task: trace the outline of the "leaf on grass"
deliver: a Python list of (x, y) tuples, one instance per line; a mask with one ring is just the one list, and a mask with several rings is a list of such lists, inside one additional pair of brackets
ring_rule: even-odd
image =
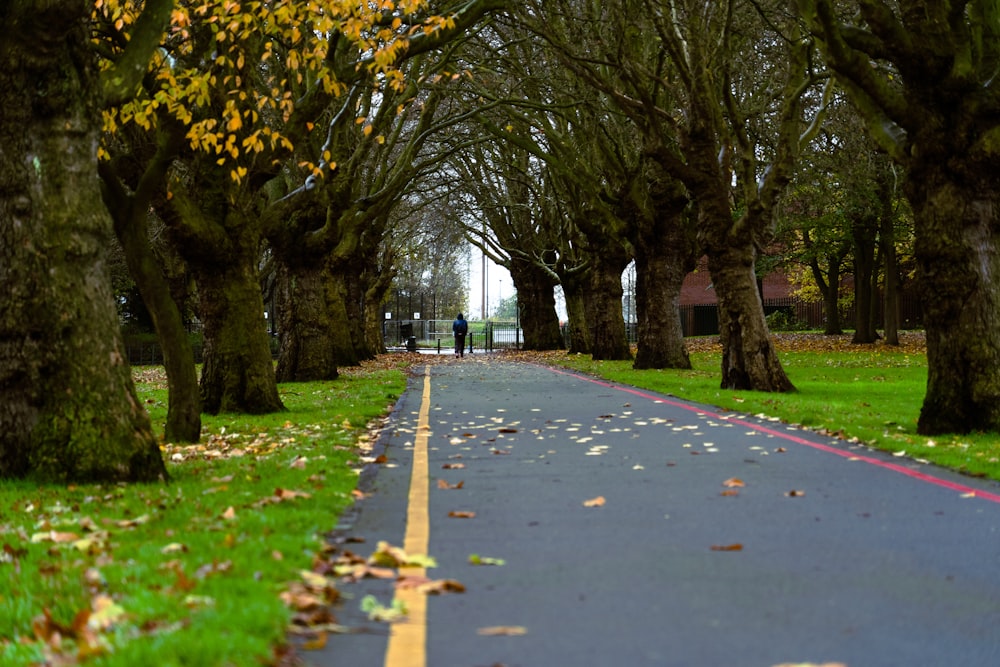
[(709, 548), (713, 551), (743, 551), (743, 545), (738, 543), (735, 544), (723, 545), (713, 545)]
[(280, 501), (289, 500), (297, 498), (310, 498), (311, 494), (305, 492), (286, 489), (276, 488), (274, 494), (275, 497)]
[(521, 636), (527, 634), (527, 629), (522, 626), (490, 626), (477, 629), (477, 634), (484, 636)]
[(473, 511), (450, 511), (448, 514), (449, 517), (454, 518), (464, 518), (462, 519), (470, 518), (474, 518), (477, 514)]
[(162, 554), (182, 553), (188, 551), (188, 547), (183, 544), (175, 542), (167, 545), (160, 550)]
[(233, 520), (236, 518), (236, 514), (235, 510), (231, 505), (222, 513), (221, 518), (228, 520)]
[(71, 543), (80, 539), (77, 534), (68, 532), (59, 532), (53, 530), (45, 532), (41, 532), (33, 534), (30, 539), (31, 543), (51, 542), (56, 543)]
[(119, 605), (109, 596), (101, 594), (94, 597), (91, 602), (92, 611), (87, 622), (88, 626), (95, 630), (102, 631), (106, 630), (124, 618), (126, 615), (125, 609)]
[(586, 507), (600, 507), (605, 505), (606, 500), (603, 496), (600, 496), (584, 501), (583, 504)]

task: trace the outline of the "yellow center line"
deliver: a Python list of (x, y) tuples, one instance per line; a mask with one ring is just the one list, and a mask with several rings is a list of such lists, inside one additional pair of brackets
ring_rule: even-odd
[[(427, 554), (429, 542), (429, 476), (428, 443), (430, 433), (429, 418), (431, 385), (429, 364), (425, 371), (422, 399), (414, 447), (407, 515), (406, 530), (403, 548), (407, 554)], [(427, 596), (413, 588), (396, 591), (395, 598), (404, 604), (407, 611), (406, 620), (392, 623), (384, 663), (385, 667), (426, 667), (426, 616)], [(417, 576), (426, 576), (423, 568), (408, 569), (407, 573)]]

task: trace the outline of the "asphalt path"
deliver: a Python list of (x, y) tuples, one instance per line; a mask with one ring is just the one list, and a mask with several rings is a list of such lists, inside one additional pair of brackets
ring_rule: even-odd
[[(466, 592), (429, 596), (413, 627), (416, 639), (400, 651), (387, 648), (407, 622), (389, 624), (369, 621), (359, 602), (369, 594), (388, 606), (395, 592), (391, 580), (367, 579), (342, 587), (348, 598), (333, 611), (351, 633), (333, 636), (322, 649), (302, 653), (314, 667), (639, 666), (767, 667), (787, 663), (837, 663), (849, 667), (1000, 666), (1000, 489), (995, 485), (762, 418), (739, 415), (536, 365), (504, 361), (484, 355), (429, 365), (415, 374), (378, 446), (386, 462), (363, 473), (360, 487), (370, 494), (343, 518), (339, 536), (365, 539), (364, 543), (344, 545), (359, 554), (369, 554), (380, 540), (403, 546), (417, 519), (411, 486), (421, 465), (426, 469), (426, 552), (438, 562), (427, 577), (460, 581)], [(471, 555), (502, 560), (502, 565), (472, 565)], [(424, 464), (413, 466), (421, 448), (427, 450)]]

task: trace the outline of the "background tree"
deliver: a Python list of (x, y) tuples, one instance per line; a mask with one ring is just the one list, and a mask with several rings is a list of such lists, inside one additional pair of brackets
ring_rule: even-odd
[(857, 23), (845, 19), (831, 0), (799, 0), (798, 7), (821, 44), (824, 55), (862, 114), (870, 133), (897, 163), (906, 167), (905, 192), (913, 208), (918, 291), (922, 302), (928, 349), (928, 385), (917, 428), (925, 434), (1000, 429), (1000, 256), (995, 216), (1000, 188), (1000, 150), (995, 138), (1000, 130), (1000, 107), (995, 72), (1000, 59), (1000, 8), (991, 0), (929, 2), (910, 0), (894, 3), (857, 2)]
[(99, 74), (87, 27), (92, 7), (87, 1), (59, 2), (15, 0), (0, 5), (0, 20), (6, 27), (0, 39), (0, 82), (7, 94), (0, 108), (0, 135), (4, 148), (0, 162), (0, 296), (0, 477), (34, 476), (62, 481), (148, 481), (166, 478), (166, 471), (146, 413), (135, 395), (112, 296), (106, 253), (114, 233), (95, 178), (101, 107), (132, 93), (159, 41), (170, 14), (171, 1), (147, 1), (118, 65)]

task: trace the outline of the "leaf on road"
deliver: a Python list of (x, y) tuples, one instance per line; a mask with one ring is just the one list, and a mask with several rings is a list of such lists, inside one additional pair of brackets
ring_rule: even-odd
[(603, 496), (600, 496), (584, 501), (583, 504), (586, 507), (600, 507), (605, 505), (606, 500)]
[(737, 478), (733, 477), (726, 480), (722, 483), (724, 487), (731, 488), (740, 488), (745, 487), (745, 483), (741, 480)]
[(784, 494), (788, 497), (801, 497), (805, 495), (805, 491), (801, 490), (792, 490)]
[(473, 511), (450, 511), (448, 514), (449, 517), (454, 518), (461, 518), (465, 519), (470, 518), (474, 518), (477, 514)]
[(466, 464), (461, 463), (446, 463), (442, 465), (442, 469), (464, 469)]
[(501, 566), (505, 565), (505, 560), (499, 558), (485, 557), (478, 554), (471, 554), (468, 560), (470, 564), (480, 566)]
[(366, 562), (370, 565), (393, 568), (412, 567), (433, 568), (438, 565), (433, 557), (421, 554), (408, 554), (402, 548), (394, 546), (385, 541), (380, 541), (376, 549)]
[(462, 489), (464, 485), (464, 481), (460, 481), (456, 484), (451, 484), (443, 479), (439, 479), (436, 486), (440, 489), (451, 490), (455, 490)]
[(743, 551), (743, 545), (738, 543), (735, 544), (723, 545), (713, 545), (709, 548), (713, 551)]
[(722, 496), (731, 497), (740, 495), (738, 489), (726, 489), (719, 494)]
[(527, 629), (522, 626), (490, 626), (477, 629), (477, 634), (484, 636), (521, 636), (527, 634)]
[(415, 590), (420, 593), (427, 595), (437, 595), (447, 593), (464, 593), (466, 589), (464, 585), (453, 579), (446, 579), (432, 580), (423, 576), (400, 576), (396, 582), (396, 588), (402, 590)]

